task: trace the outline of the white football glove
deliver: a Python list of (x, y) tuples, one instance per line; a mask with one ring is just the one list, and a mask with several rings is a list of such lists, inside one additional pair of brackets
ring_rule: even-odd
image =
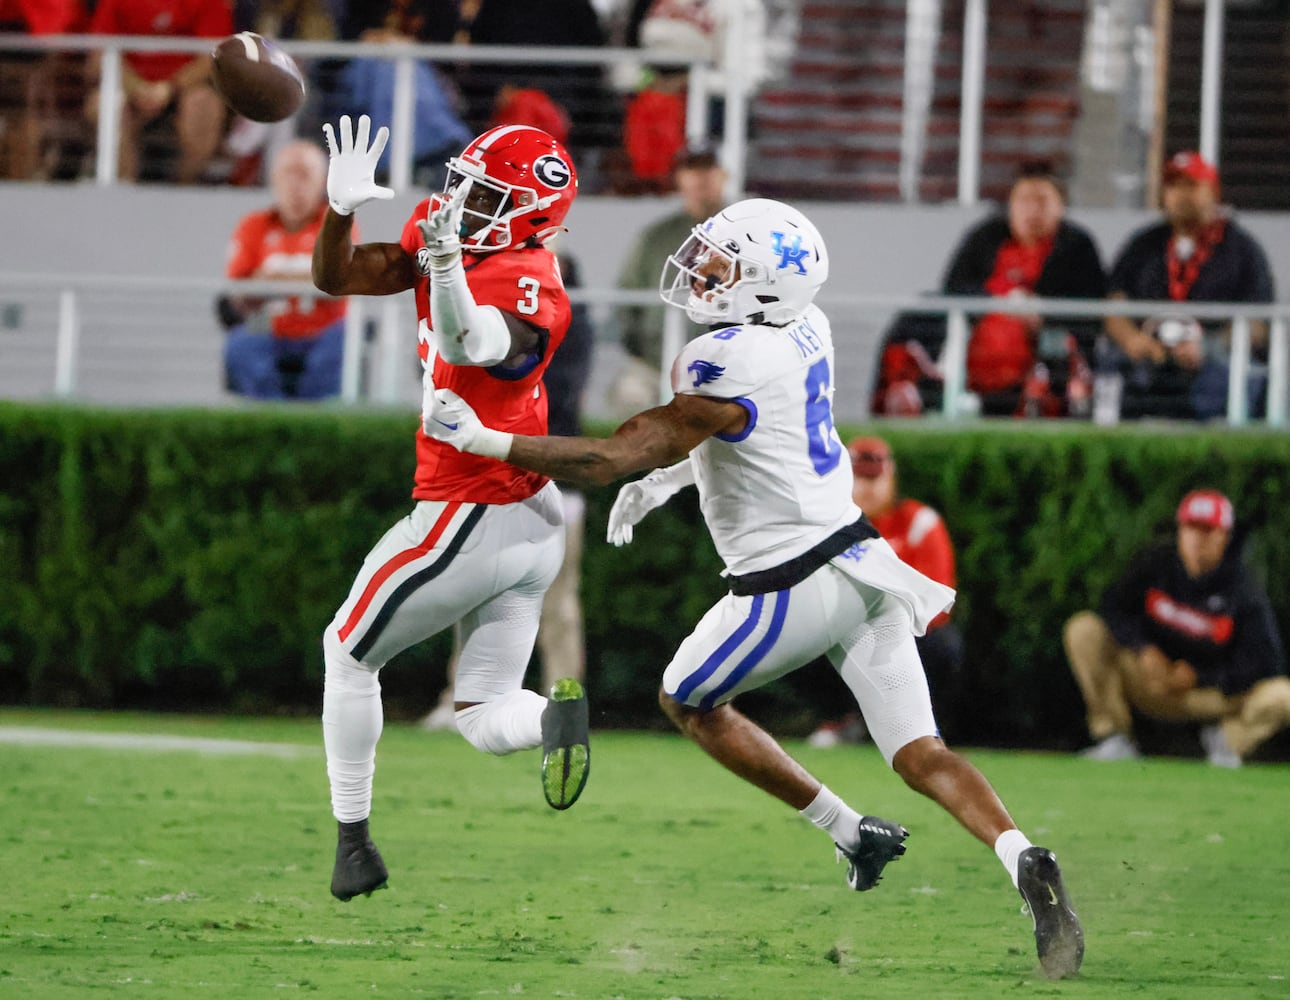
[(470, 186), (469, 182), (461, 181), (446, 198), (439, 196), (432, 200), (429, 213), (426, 219), (417, 223), (425, 245), (430, 254), (432, 267), (437, 270), (444, 270), (460, 259), (461, 247), (460, 240), (464, 205)]
[(338, 152), (334, 130), (329, 122), (323, 125), (330, 157), (327, 181), (327, 192), (330, 206), (338, 214), (348, 216), (365, 203), (374, 199), (388, 200), (394, 196), (394, 190), (375, 184), (375, 173), (378, 161), (388, 141), (390, 131), (382, 125), (369, 149), (370, 118), (366, 115), (359, 116), (357, 134), (352, 131), (350, 116), (344, 115), (339, 119), (340, 147)]
[(624, 485), (620, 490), (611, 508), (608, 519), (607, 540), (614, 545), (619, 547), (632, 542), (634, 525), (639, 522), (652, 510), (662, 505), (681, 488), (694, 482), (692, 466), (688, 458), (673, 466), (655, 470), (639, 480)]
[(422, 428), (428, 437), (447, 443), (459, 451), (504, 460), (510, 452), (513, 435), (485, 427), (471, 406), (455, 392), (445, 389), (423, 392)]

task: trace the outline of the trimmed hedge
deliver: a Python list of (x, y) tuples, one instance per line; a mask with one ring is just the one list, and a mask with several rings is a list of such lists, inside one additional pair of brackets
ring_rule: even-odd
[[(372, 542), (410, 507), (413, 414), (287, 406), (225, 411), (128, 411), (0, 403), (0, 701), (23, 704), (212, 709), (241, 712), (316, 711), (321, 700), (320, 636)], [(1083, 741), (1082, 704), (1066, 667), (1059, 636), (1063, 619), (1094, 601), (1140, 545), (1169, 530), (1181, 493), (1204, 483), (1233, 497), (1251, 561), (1266, 580), (1285, 635), (1290, 618), (1290, 436), (1268, 432), (1005, 422), (959, 430), (928, 423), (882, 426), (900, 461), (901, 490), (941, 509), (958, 548), (960, 587), (956, 617), (965, 632), (978, 700), (969, 737), (973, 742), (1064, 747)], [(689, 491), (649, 517), (632, 546), (617, 550), (601, 541), (614, 489), (590, 493), (583, 574), (590, 682), (602, 721), (657, 724), (656, 683), (675, 646), (723, 589), (718, 561)], [(449, 637), (443, 635), (401, 656), (382, 676), (393, 714), (424, 711), (442, 684)], [(776, 718), (784, 731), (810, 725), (791, 686), (780, 684), (741, 702), (748, 710)]]

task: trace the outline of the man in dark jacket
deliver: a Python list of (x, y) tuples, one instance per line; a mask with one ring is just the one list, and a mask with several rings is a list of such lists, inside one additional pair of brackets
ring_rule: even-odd
[(1290, 722), (1290, 679), (1286, 678), (1284, 654), (1268, 598), (1246, 569), (1231, 541), (1234, 517), (1231, 502), (1216, 490), (1202, 489), (1189, 493), (1178, 507), (1176, 544), (1151, 548), (1133, 560), (1128, 571), (1105, 592), (1098, 613), (1083, 610), (1065, 623), (1064, 642), (1070, 665), (1085, 698), (1090, 735), (1097, 742), (1083, 755), (1098, 760), (1119, 760), (1140, 756), (1131, 736), (1131, 707), (1158, 719), (1203, 721), (1201, 740), (1211, 764), (1236, 768), (1252, 750)]
[[(1097, 362), (1101, 370), (1117, 369), (1124, 375), (1123, 410), (1125, 417), (1159, 417), (1206, 420), (1225, 415), (1227, 404), (1229, 369), (1228, 323), (1212, 321), (1200, 324), (1187, 314), (1186, 302), (1270, 303), (1275, 299), (1274, 283), (1266, 254), (1254, 236), (1235, 221), (1221, 204), (1218, 170), (1196, 152), (1180, 152), (1164, 167), (1162, 191), (1164, 218), (1132, 234), (1115, 259), (1108, 282), (1111, 299), (1178, 302), (1178, 310), (1143, 320), (1109, 314), (1105, 326), (1114, 348)], [(1256, 358), (1267, 358), (1268, 326), (1262, 320), (1251, 323), (1251, 342)], [(1248, 390), (1252, 411), (1258, 416), (1264, 405), (1266, 379), (1251, 377)]]

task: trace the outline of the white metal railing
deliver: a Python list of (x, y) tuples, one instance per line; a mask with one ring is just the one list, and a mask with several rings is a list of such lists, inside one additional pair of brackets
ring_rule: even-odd
[[(296, 59), (379, 59), (396, 63), (391, 129), (389, 186), (401, 193), (411, 185), (415, 107), (414, 64), (419, 61), (458, 64), (545, 64), (551, 67), (637, 65), (646, 60), (652, 65), (689, 67), (691, 73), (687, 113), (687, 136), (693, 140), (707, 136), (707, 105), (715, 92), (724, 96), (727, 111), (723, 117), (722, 156), (730, 177), (728, 194), (733, 197), (743, 192), (747, 138), (747, 96), (737, 54), (744, 45), (742, 20), (734, 19), (725, 36), (727, 59), (735, 69), (718, 77), (704, 64), (685, 54), (632, 48), (542, 47), (434, 44), (380, 44), (281, 40), (276, 43)], [(100, 84), (103, 93), (97, 125), (95, 181), (104, 186), (116, 183), (117, 156), (102, 154), (117, 149), (120, 132), (119, 101), (107, 98), (121, 93), (121, 69), (123, 52), (173, 52), (210, 53), (216, 40), (203, 38), (85, 35), (34, 36), (0, 35), (0, 51), (102, 52)]]
[[(690, 66), (686, 135), (693, 140), (707, 135), (708, 96), (719, 91), (725, 98), (721, 155), (729, 172), (728, 197), (742, 196), (746, 174), (749, 81), (744, 78), (745, 22), (732, 17), (724, 36), (724, 72), (681, 53), (664, 53), (627, 48), (464, 46), (444, 44), (404, 44), (372, 45), (349, 42), (280, 41), (283, 49), (298, 58), (371, 58), (392, 60), (397, 63), (391, 143), (391, 185), (397, 192), (407, 189), (411, 175), (414, 102), (413, 63), (418, 60), (458, 63), (503, 64), (518, 61), (556, 66), (638, 64), (647, 59), (652, 64)], [(980, 198), (984, 77), (988, 48), (988, 0), (966, 0), (964, 11), (958, 173), (958, 203), (976, 205)], [(212, 40), (88, 35), (40, 36), (0, 35), (0, 51), (103, 51), (101, 85), (107, 94), (119, 93), (121, 85), (121, 55), (123, 51), (211, 51)], [(1223, 15), (1226, 0), (1204, 0), (1205, 8), (1200, 111), (1197, 144), (1202, 154), (1217, 164), (1219, 150)], [(97, 128), (96, 181), (104, 185), (115, 183), (116, 157), (103, 155), (103, 150), (115, 150), (120, 127), (118, 102), (102, 100)], [(902, 150), (921, 150), (923, 136), (902, 136)], [(905, 200), (916, 200), (917, 186), (907, 176), (901, 185)], [(904, 129), (926, 129), (925, 116), (908, 115)], [(913, 18), (906, 32), (925, 30), (927, 18)], [(906, 52), (918, 51), (920, 38), (906, 39)]]
[[(883, 316), (896, 310), (947, 315), (947, 334), (938, 365), (944, 377), (942, 417), (955, 422), (970, 415), (965, 387), (969, 316), (985, 312), (1099, 318), (1111, 313), (1135, 318), (1179, 312), (1180, 302), (1065, 299), (1016, 299), (920, 295), (854, 295), (822, 293), (819, 302), (839, 328), (852, 316)], [(54, 395), (64, 399), (76, 399), (83, 334), (81, 297), (89, 293), (188, 292), (214, 296), (222, 292), (261, 297), (318, 296), (317, 289), (308, 282), (75, 275), (0, 274), (0, 296), (20, 288), (25, 294), (40, 294), (57, 299), (56, 319), (45, 332), (54, 344)], [(386, 404), (398, 401), (397, 374), (410, 349), (407, 296), (359, 297), (349, 299), (341, 399), (346, 403), (369, 402)], [(1266, 423), (1274, 428), (1286, 427), (1290, 389), (1290, 303), (1255, 304), (1187, 303), (1185, 312), (1199, 320), (1232, 321), (1227, 424), (1240, 427), (1249, 421), (1246, 385), (1251, 366), (1250, 321), (1270, 321)], [(600, 307), (660, 304), (655, 291), (607, 288), (570, 288), (572, 301)], [(680, 310), (668, 309), (665, 314), (663, 357), (674, 357), (683, 345), (684, 327)], [(369, 323), (375, 326), (376, 360), (365, 392), (360, 383), (359, 372)], [(667, 400), (671, 392), (666, 370), (659, 387), (659, 399)]]

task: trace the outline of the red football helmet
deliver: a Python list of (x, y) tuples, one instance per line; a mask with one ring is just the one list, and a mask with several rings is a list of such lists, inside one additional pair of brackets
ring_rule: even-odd
[(531, 239), (544, 242), (558, 233), (577, 193), (577, 175), (569, 154), (555, 138), (539, 128), (523, 125), (507, 125), (491, 128), (469, 143), (460, 155), (449, 159), (445, 193), (465, 182), (470, 184), (463, 211), (462, 247), (473, 252), (488, 252), (520, 245)]

